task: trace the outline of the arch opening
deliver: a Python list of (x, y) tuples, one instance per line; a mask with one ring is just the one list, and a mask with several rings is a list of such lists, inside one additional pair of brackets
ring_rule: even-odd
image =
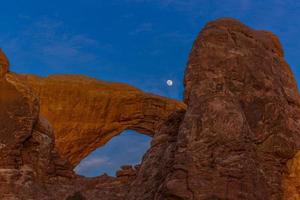
[(114, 137), (104, 145), (98, 148), (92, 152), (87, 156), (76, 166), (74, 170), (76, 174), (81, 175), (87, 177), (96, 177), (101, 175), (106, 174), (110, 176), (116, 176), (116, 172), (122, 168), (120, 167), (129, 165), (134, 166), (140, 164), (142, 160), (143, 156), (150, 147), (151, 137), (137, 132), (132, 130), (127, 130)]

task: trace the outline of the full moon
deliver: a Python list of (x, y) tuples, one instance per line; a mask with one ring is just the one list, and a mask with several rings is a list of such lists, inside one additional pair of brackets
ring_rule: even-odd
[(171, 80), (167, 80), (167, 82), (166, 82), (168, 86), (172, 86), (173, 85), (173, 81)]

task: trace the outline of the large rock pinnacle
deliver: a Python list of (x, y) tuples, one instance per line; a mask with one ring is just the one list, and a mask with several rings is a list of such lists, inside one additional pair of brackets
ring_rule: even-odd
[(177, 154), (178, 162), (183, 163), (187, 175), (181, 180), (190, 183), (188, 192), (195, 199), (246, 199), (250, 200), (265, 199), (282, 199), (284, 192), (282, 185), (287, 161), (295, 155), (300, 146), (300, 100), (295, 80), (289, 66), (283, 58), (283, 50), (277, 37), (270, 32), (253, 30), (235, 19), (219, 19), (206, 25), (195, 42), (190, 56), (185, 76), (185, 102), (189, 105), (179, 134), (180, 138), (184, 138), (183, 146)]
[(134, 182), (128, 198), (132, 200), (142, 199), (146, 200), (161, 199), (196, 200), (231, 199), (264, 200), (299, 199), (299, 153), (295, 156), (300, 146), (300, 104), (299, 95), (293, 75), (288, 65), (283, 58), (283, 51), (279, 41), (275, 35), (269, 32), (253, 30), (235, 19), (220, 19), (208, 23), (200, 33), (193, 46), (185, 74), (185, 102), (188, 106), (185, 113), (179, 113), (165, 123), (154, 137), (151, 148), (145, 156), (137, 178)]

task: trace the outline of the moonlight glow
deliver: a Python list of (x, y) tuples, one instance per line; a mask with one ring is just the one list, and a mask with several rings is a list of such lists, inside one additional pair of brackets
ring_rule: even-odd
[(171, 80), (167, 80), (167, 82), (166, 82), (168, 86), (172, 86), (173, 85), (173, 81)]

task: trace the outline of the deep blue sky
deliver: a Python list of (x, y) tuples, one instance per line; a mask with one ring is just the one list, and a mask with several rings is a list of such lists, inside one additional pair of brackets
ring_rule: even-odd
[[(31, 73), (41, 75), (47, 75), (53, 73), (69, 73), (84, 74), (101, 79), (128, 83), (150, 92), (174, 98), (181, 99), (183, 90), (182, 85), (182, 79), (186, 61), (194, 39), (207, 21), (226, 16), (236, 18), (256, 29), (270, 30), (279, 36), (284, 47), (287, 61), (290, 63), (297, 80), (300, 80), (300, 72), (298, 67), (300, 63), (300, 1), (296, 0), (160, 0), (112, 0), (108, 1), (100, 0), (54, 0), (50, 1), (28, 0), (24, 1), (11, 0), (1, 2), (0, 23), (0, 46), (7, 54), (11, 62), (12, 70), (21, 73)], [(122, 141), (118, 142), (111, 141), (105, 155), (98, 151), (91, 157), (99, 159), (105, 157), (108, 163), (113, 163), (111, 168), (103, 167), (105, 163), (89, 168), (87, 175), (94, 175), (104, 171), (113, 174), (121, 161), (128, 162), (138, 162), (139, 158), (134, 161), (130, 161), (116, 157), (116, 151), (121, 151)], [(135, 137), (131, 134), (124, 134), (131, 139), (126, 140), (126, 146), (130, 141), (133, 145), (148, 140), (144, 135)], [(134, 157), (145, 151), (146, 147), (140, 149), (130, 153)], [(174, 87), (167, 87), (164, 82), (168, 79), (174, 80)]]

